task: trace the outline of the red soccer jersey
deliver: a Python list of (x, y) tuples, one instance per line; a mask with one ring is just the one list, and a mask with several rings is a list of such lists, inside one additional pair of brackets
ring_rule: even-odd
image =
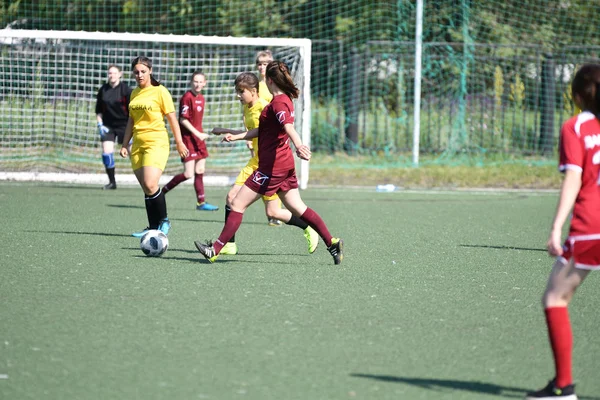
[(581, 171), (582, 177), (582, 184), (576, 199), (573, 211), (569, 235), (573, 237), (600, 233), (600, 150), (600, 122), (592, 113), (584, 112), (565, 122), (561, 130), (559, 152), (560, 156), (559, 169), (562, 173), (568, 169)]
[(294, 107), (291, 99), (285, 93), (274, 97), (271, 102), (263, 110), (260, 116), (259, 123), (258, 146), (259, 164), (258, 169), (269, 176), (272, 171), (290, 170), (294, 168), (294, 159), (292, 151), (289, 144), (289, 137), (284, 129), (284, 124), (294, 124)]
[[(200, 93), (193, 95), (192, 91), (188, 91), (180, 98), (180, 105), (179, 114), (180, 118), (184, 118), (190, 121), (191, 123), (198, 131), (203, 132), (202, 126), (205, 104), (204, 96)], [(188, 135), (192, 134), (183, 126), (181, 126), (181, 134)]]

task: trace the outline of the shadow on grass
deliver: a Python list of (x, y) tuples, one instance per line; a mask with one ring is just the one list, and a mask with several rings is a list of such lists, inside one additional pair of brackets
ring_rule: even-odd
[[(425, 389), (437, 391), (445, 389), (466, 391), (467, 392), (494, 395), (510, 398), (522, 398), (529, 392), (540, 388), (524, 388), (498, 385), (496, 384), (477, 381), (468, 381), (456, 380), (417, 378), (383, 375), (353, 373), (349, 376), (394, 383), (401, 383), (416, 386)], [(580, 400), (600, 400), (598, 397), (586, 396), (577, 395)]]
[[(200, 218), (193, 219), (189, 218), (175, 218), (169, 217), (171, 221), (188, 222), (200, 222), (217, 223), (223, 225), (224, 222), (221, 216), (216, 220), (212, 219)], [(144, 206), (129, 205), (117, 204), (107, 204), (107, 207), (127, 209), (145, 209)], [(260, 222), (244, 221), (242, 225), (263, 225), (267, 226), (268, 224), (266, 217), (265, 218), (265, 222)], [(220, 211), (201, 211), (205, 216), (218, 215), (222, 216), (222, 212), (221, 214)], [(169, 210), (190, 211), (187, 209), (177, 208), (173, 207), (172, 209), (170, 206)]]
[(49, 233), (62, 234), (85, 235), (99, 236), (112, 237), (127, 237), (132, 238), (131, 234), (105, 233), (107, 232), (95, 232), (73, 231), (54, 231), (50, 230), (46, 231), (40, 230), (24, 230), (24, 232), (39, 233)]
[(475, 245), (461, 244), (460, 247), (479, 248), (499, 249), (504, 250), (516, 250), (533, 251), (544, 252), (548, 251), (546, 249), (536, 248), (528, 248), (512, 246), (504, 246), (482, 245)]

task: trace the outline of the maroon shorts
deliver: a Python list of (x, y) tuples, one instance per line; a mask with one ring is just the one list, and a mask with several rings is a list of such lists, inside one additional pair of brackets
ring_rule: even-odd
[(244, 184), (256, 193), (263, 195), (270, 196), (281, 191), (286, 191), (299, 188), (295, 172), (295, 168), (290, 170), (273, 171), (271, 176), (267, 175), (259, 170), (255, 170), (248, 178)]
[(566, 264), (572, 257), (576, 267), (582, 269), (600, 269), (600, 238), (595, 237), (599, 235), (594, 235), (591, 239), (578, 237), (568, 237), (563, 246), (563, 255), (558, 258), (562, 259)]
[(193, 134), (182, 134), (182, 139), (189, 152), (188, 157), (182, 158), (182, 162), (186, 163), (185, 162), (193, 160), (204, 159), (209, 156), (205, 141), (201, 140)]

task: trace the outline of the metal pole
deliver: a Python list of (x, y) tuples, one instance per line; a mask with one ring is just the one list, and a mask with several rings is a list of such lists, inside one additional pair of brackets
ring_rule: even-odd
[(420, 129), (420, 116), (421, 96), (422, 62), (422, 31), (423, 9), (423, 0), (418, 0), (416, 12), (415, 63), (414, 92), (414, 118), (413, 141), (413, 164), (415, 167), (419, 165)]

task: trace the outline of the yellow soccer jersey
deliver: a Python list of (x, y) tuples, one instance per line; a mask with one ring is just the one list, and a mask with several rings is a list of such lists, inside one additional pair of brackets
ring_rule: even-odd
[(264, 99), (268, 102), (272, 101), (273, 96), (268, 89), (267, 84), (263, 81), (259, 81), (259, 89), (258, 94), (260, 98)]
[(132, 91), (129, 106), (129, 113), (133, 120), (133, 135), (134, 141), (141, 141), (145, 143), (160, 141), (169, 141), (165, 123), (164, 116), (175, 111), (173, 100), (168, 90), (163, 85), (142, 88), (137, 88)]
[[(263, 109), (270, 103), (263, 98), (259, 97), (255, 104), (251, 107), (248, 107), (248, 105), (244, 105), (243, 108), (244, 118), (247, 131), (248, 130), (258, 128), (259, 124), (259, 119)], [(252, 139), (252, 144), (254, 151), (254, 156), (247, 165), (256, 168), (258, 167), (258, 137)]]

